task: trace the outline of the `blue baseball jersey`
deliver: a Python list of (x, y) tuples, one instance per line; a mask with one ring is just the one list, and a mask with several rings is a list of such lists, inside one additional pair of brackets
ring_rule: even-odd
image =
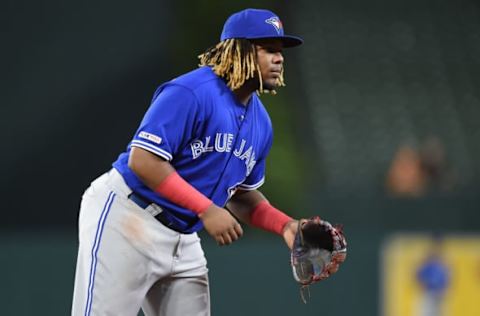
[(179, 174), (183, 178), (217, 205), (224, 206), (237, 189), (254, 190), (263, 184), (265, 177), (265, 160), (271, 147), (273, 135), (271, 120), (259, 97), (254, 93), (246, 106), (239, 102), (225, 82), (212, 71), (210, 67), (201, 67), (163, 84), (156, 90), (152, 102), (126, 151), (121, 154), (113, 165), (122, 175), (127, 184), (134, 192), (155, 203), (176, 217), (182, 223), (184, 232), (194, 232), (203, 228), (203, 224), (196, 214), (169, 201), (148, 188), (132, 171), (128, 166), (128, 157), (132, 147), (138, 147), (148, 151), (170, 162)]

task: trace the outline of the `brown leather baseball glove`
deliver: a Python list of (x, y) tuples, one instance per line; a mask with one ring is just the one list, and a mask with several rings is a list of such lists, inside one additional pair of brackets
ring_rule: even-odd
[(312, 284), (325, 279), (338, 270), (340, 264), (346, 260), (347, 244), (341, 225), (332, 226), (329, 222), (322, 220), (317, 216), (311, 217), (313, 218), (300, 220), (297, 232), (295, 236), (294, 242), (291, 254), (291, 263), (294, 279), (302, 285), (302, 300), (306, 302), (303, 290)]

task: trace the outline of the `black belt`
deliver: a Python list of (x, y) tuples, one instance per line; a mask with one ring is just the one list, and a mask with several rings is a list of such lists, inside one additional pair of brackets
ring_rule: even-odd
[[(178, 223), (179, 220), (172, 215), (173, 214), (168, 213), (163, 209), (162, 212), (156, 215), (155, 218), (164, 225), (173, 230), (183, 234), (188, 234), (191, 232), (184, 232), (184, 230), (180, 228), (180, 226)], [(143, 209), (145, 209), (150, 205), (154, 202), (149, 201), (136, 193), (134, 191), (127, 197)]]

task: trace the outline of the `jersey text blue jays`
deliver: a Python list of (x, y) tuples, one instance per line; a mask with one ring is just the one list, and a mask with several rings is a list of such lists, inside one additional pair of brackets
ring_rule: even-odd
[(132, 147), (142, 148), (168, 161), (184, 179), (222, 208), (237, 189), (254, 190), (263, 184), (265, 177), (265, 160), (272, 144), (273, 135), (271, 122), (267, 112), (257, 95), (253, 94), (246, 105), (239, 102), (233, 93), (221, 78), (214, 74), (210, 67), (201, 67), (160, 86), (155, 93), (152, 102), (128, 147), (113, 164), (131, 189), (148, 200), (153, 202), (182, 220), (185, 224), (184, 232), (192, 232), (200, 230), (203, 226), (196, 214), (165, 199), (145, 186), (128, 166), (128, 157)]

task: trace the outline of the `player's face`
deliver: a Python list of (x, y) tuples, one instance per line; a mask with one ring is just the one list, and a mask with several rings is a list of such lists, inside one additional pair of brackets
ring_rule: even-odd
[(258, 40), (254, 42), (257, 52), (257, 61), (260, 68), (264, 88), (268, 90), (272, 90), (279, 86), (279, 80), (281, 72), (283, 68), (283, 64), (284, 60), (282, 54), (283, 46), (281, 41), (277, 39), (265, 39), (263, 40)]

